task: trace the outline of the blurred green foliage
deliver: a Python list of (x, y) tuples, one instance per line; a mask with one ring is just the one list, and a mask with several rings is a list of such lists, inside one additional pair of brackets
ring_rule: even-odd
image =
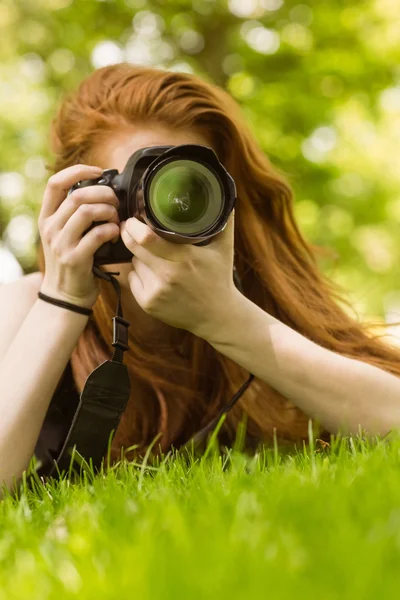
[(299, 225), (308, 241), (334, 249), (337, 258), (321, 261), (321, 269), (347, 289), (354, 307), (362, 318), (382, 318), (400, 302), (399, 272), (400, 160), (397, 153), (400, 136), (400, 13), (398, 0), (310, 0), (79, 0), (2, 0), (0, 7), (0, 233), (26, 272), (37, 270), (33, 248), (40, 204), (48, 175), (44, 165), (49, 161), (48, 128), (60, 97), (95, 68), (122, 60), (192, 72), (227, 89), (239, 102), (258, 141), (274, 163), (287, 174), (295, 192), (295, 209)]

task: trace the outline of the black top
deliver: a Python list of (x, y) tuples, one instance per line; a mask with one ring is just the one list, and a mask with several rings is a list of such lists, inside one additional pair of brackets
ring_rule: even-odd
[(79, 402), (80, 396), (75, 384), (72, 373), (71, 364), (69, 360), (52, 398), (45, 417), (34, 451), (34, 455), (41, 461), (42, 466), (38, 468), (37, 472), (40, 476), (46, 474), (49, 469), (53, 464), (53, 460), (58, 456), (66, 437)]

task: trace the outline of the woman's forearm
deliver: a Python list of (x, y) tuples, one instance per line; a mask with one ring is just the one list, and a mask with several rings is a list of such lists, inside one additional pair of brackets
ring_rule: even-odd
[(237, 291), (219, 315), (194, 333), (207, 341), (216, 349), (270, 385), (331, 432), (357, 433), (360, 426), (371, 434), (386, 434), (391, 428), (400, 427), (400, 378), (379, 368), (354, 359), (348, 358), (319, 346), (264, 311)]
[(61, 308), (37, 299), (21, 326), (16, 336), (0, 364), (0, 499), (2, 495), (1, 487), (4, 482), (10, 490), (15, 479), (18, 484), (24, 470), (29, 466), (50, 401), (79, 337), (84, 330), (88, 320), (87, 316)]

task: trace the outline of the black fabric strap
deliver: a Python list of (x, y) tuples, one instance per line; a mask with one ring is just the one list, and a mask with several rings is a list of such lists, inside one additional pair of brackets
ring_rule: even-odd
[(229, 403), (222, 407), (216, 416), (204, 427), (193, 435), (182, 447), (189, 447), (193, 444), (195, 447), (205, 440), (207, 435), (218, 423), (223, 414), (226, 414), (236, 403), (247, 389), (254, 378), (254, 374), (250, 374), (249, 378), (244, 382), (240, 388), (229, 402)]
[(80, 397), (79, 403), (63, 445), (50, 470), (47, 475), (54, 476), (57, 471), (69, 470), (72, 452), (74, 447), (87, 462), (92, 464), (94, 469), (99, 469), (102, 459), (107, 453), (109, 439), (112, 430), (116, 431), (122, 415), (126, 407), (130, 394), (130, 380), (127, 366), (121, 363), (107, 360), (98, 366), (88, 377)]
[[(74, 447), (85, 460), (91, 463), (94, 469), (98, 469), (101, 465), (102, 458), (106, 455), (110, 436), (112, 430), (116, 431), (130, 396), (131, 386), (127, 367), (123, 362), (123, 353), (129, 349), (128, 340), (128, 328), (131, 323), (123, 318), (121, 303), (121, 291), (118, 281), (112, 276), (120, 273), (103, 272), (95, 265), (93, 271), (95, 275), (109, 282), (114, 286), (118, 298), (116, 315), (113, 319), (113, 341), (114, 351), (111, 361), (107, 360), (100, 365), (88, 376), (70, 427), (64, 442), (58, 454), (43, 475), (48, 476), (54, 476), (57, 471), (69, 470), (72, 452)], [(185, 446), (193, 443), (197, 445), (218, 422), (221, 416), (229, 411), (239, 399), (254, 379), (254, 374), (250, 376), (226, 406), (221, 409), (215, 418), (210, 421), (208, 425), (196, 433)], [(55, 304), (80, 312), (85, 309), (47, 297), (42, 297), (46, 301), (51, 301)], [(235, 268), (234, 277), (237, 287), (242, 291), (241, 283)]]
[[(98, 267), (94, 265), (93, 270), (95, 275), (113, 284), (118, 298), (116, 315), (113, 319), (113, 340), (114, 352), (112, 358), (102, 363), (88, 376), (70, 427), (60, 451), (44, 475), (54, 477), (57, 471), (69, 470), (72, 453), (74, 447), (87, 462), (91, 462), (95, 469), (100, 467), (102, 459), (107, 452), (110, 435), (112, 430), (116, 431), (122, 415), (129, 400), (131, 387), (127, 366), (123, 362), (123, 354), (128, 348), (128, 333), (129, 321), (124, 319), (120, 300), (121, 292), (119, 282), (112, 276), (120, 274), (101, 271)], [(72, 309), (74, 305), (66, 307)]]

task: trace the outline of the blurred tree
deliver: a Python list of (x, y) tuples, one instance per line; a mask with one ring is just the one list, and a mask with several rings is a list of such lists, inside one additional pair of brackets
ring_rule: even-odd
[(400, 255), (398, 239), (400, 216), (400, 170), (396, 151), (400, 130), (400, 16), (397, 0), (327, 0), (323, 2), (294, 0), (60, 0), (2, 0), (0, 7), (0, 233), (27, 273), (36, 269), (33, 250), (40, 204), (48, 174), (44, 168), (49, 159), (48, 128), (59, 98), (95, 68), (123, 60), (194, 73), (227, 89), (239, 102), (260, 145), (278, 167), (287, 173), (296, 194), (296, 214), (303, 233), (310, 242), (335, 249), (337, 258), (321, 261), (321, 268), (347, 289), (359, 317), (380, 318), (400, 305), (400, 287), (396, 279)]

